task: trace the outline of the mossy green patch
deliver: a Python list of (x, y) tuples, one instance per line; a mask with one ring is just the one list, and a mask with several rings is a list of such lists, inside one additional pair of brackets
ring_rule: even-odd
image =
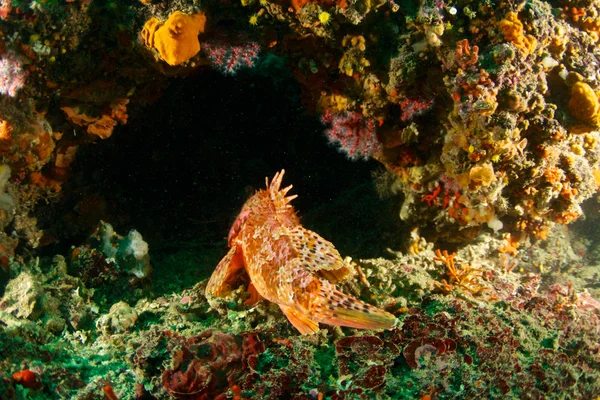
[(149, 328), (153, 325), (157, 325), (161, 323), (162, 319), (161, 314), (149, 311), (145, 311), (138, 315), (138, 319), (135, 325), (136, 330), (145, 330)]
[(443, 311), (449, 311), (446, 309), (448, 309), (447, 305), (440, 301), (434, 300), (430, 302), (429, 302), (425, 308), (426, 315), (433, 316)]
[(557, 337), (555, 336), (551, 336), (553, 337), (548, 337), (544, 339), (540, 342), (541, 346), (546, 349), (552, 349), (556, 347), (556, 343)]
[(288, 366), (290, 361), (288, 357), (282, 358), (275, 354), (269, 349), (259, 355), (258, 356), (258, 360), (256, 368), (256, 372), (263, 373), (270, 370), (279, 370), (284, 368)]
[(338, 374), (336, 364), (337, 360), (336, 351), (334, 346), (326, 346), (326, 347), (318, 349), (314, 354), (316, 366), (319, 371), (321, 383), (327, 381), (327, 377), (333, 377), (337, 378)]

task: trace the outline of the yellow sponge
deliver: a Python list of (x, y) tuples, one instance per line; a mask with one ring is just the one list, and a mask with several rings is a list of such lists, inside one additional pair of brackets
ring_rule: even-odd
[(197, 54), (200, 50), (200, 43), (197, 36), (204, 31), (206, 21), (206, 17), (204, 13), (186, 14), (180, 11), (174, 11), (164, 23), (153, 17), (146, 22), (142, 31), (142, 37), (145, 43), (148, 48), (155, 48), (159, 53), (162, 59), (170, 65), (175, 66), (184, 63)]
[(597, 94), (594, 91), (587, 83), (581, 82), (575, 83), (571, 89), (571, 96), (568, 105), (570, 114), (579, 121), (597, 124), (599, 120), (600, 104)]

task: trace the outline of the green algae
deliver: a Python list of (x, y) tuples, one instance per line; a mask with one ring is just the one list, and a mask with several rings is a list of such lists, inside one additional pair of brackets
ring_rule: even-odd
[(272, 370), (280, 370), (286, 368), (289, 364), (289, 358), (284, 358), (280, 357), (280, 353), (275, 354), (270, 351), (271, 350), (267, 350), (258, 356), (258, 363), (256, 367), (257, 372), (262, 373)]

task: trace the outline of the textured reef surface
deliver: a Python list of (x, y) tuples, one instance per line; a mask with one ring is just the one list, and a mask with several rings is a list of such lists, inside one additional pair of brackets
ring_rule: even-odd
[[(585, 253), (586, 243), (567, 230), (551, 231), (548, 244), (516, 252), (507, 241), (486, 236), (454, 253), (440, 251), (422, 238), (416, 238), (408, 253), (390, 252), (386, 258), (355, 260), (358, 278), (348, 283), (347, 290), (399, 317), (396, 329), (377, 332), (321, 325), (322, 330), (312, 335), (299, 335), (274, 303), (262, 301), (247, 305), (251, 296), (242, 284), (230, 293), (219, 306), (211, 308), (205, 296), (207, 269), (197, 277), (201, 281), (187, 289), (177, 290), (187, 283), (174, 281), (172, 270), (200, 264), (204, 255), (184, 250), (155, 260), (152, 272), (147, 267), (148, 247), (136, 231), (123, 238), (104, 222), (86, 244), (73, 248), (69, 255), (20, 266), (17, 277), (10, 281), (0, 302), (1, 339), (0, 388), (4, 398), (94, 398), (267, 399), (293, 398), (298, 399), (443, 398), (593, 398), (600, 393), (599, 304), (598, 264), (587, 265), (594, 255)], [(155, 287), (171, 282), (163, 295), (151, 295), (146, 281), (151, 273)]]
[[(0, 0), (0, 399), (289, 399), (600, 398), (600, 240), (596, 231), (600, 177), (600, 0), (507, 1), (433, 0)], [(321, 275), (355, 300), (354, 307), (377, 307), (386, 318), (398, 318), (392, 329), (365, 330), (321, 324), (314, 334), (300, 335), (275, 303), (258, 300), (267, 291), (241, 274), (221, 280), (230, 285), (217, 302), (205, 294), (209, 276), (227, 252), (226, 234), (242, 203), (264, 179), (284, 167), (309, 189), (311, 181), (327, 192), (303, 211), (302, 223), (333, 243), (342, 255), (345, 278)], [(372, 175), (368, 191), (359, 177), (366, 164)], [(262, 140), (245, 130), (250, 124), (265, 133)], [(300, 298), (306, 292), (303, 285), (292, 288)], [(282, 96), (266, 102), (258, 93)], [(350, 185), (337, 191), (341, 175)], [(125, 133), (134, 136), (129, 142), (119, 141)], [(191, 132), (178, 128), (185, 119)]]

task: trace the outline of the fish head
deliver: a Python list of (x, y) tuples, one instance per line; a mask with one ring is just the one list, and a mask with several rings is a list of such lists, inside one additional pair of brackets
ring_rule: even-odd
[(228, 244), (231, 248), (232, 243), (238, 236), (246, 224), (251, 221), (256, 222), (254, 220), (258, 215), (266, 213), (265, 206), (268, 206), (268, 197), (263, 189), (256, 193), (247, 200), (244, 204), (236, 219), (230, 229), (228, 236)]
[(298, 219), (289, 202), (298, 196), (286, 196), (287, 192), (292, 188), (292, 184), (280, 190), (281, 181), (285, 172), (284, 169), (276, 174), (271, 182), (266, 178), (266, 188), (258, 191), (246, 201), (231, 228), (228, 235), (228, 243), (230, 247), (235, 239), (238, 237), (246, 225), (255, 226), (259, 226), (264, 224), (275, 217), (280, 223), (285, 222), (298, 223)]

